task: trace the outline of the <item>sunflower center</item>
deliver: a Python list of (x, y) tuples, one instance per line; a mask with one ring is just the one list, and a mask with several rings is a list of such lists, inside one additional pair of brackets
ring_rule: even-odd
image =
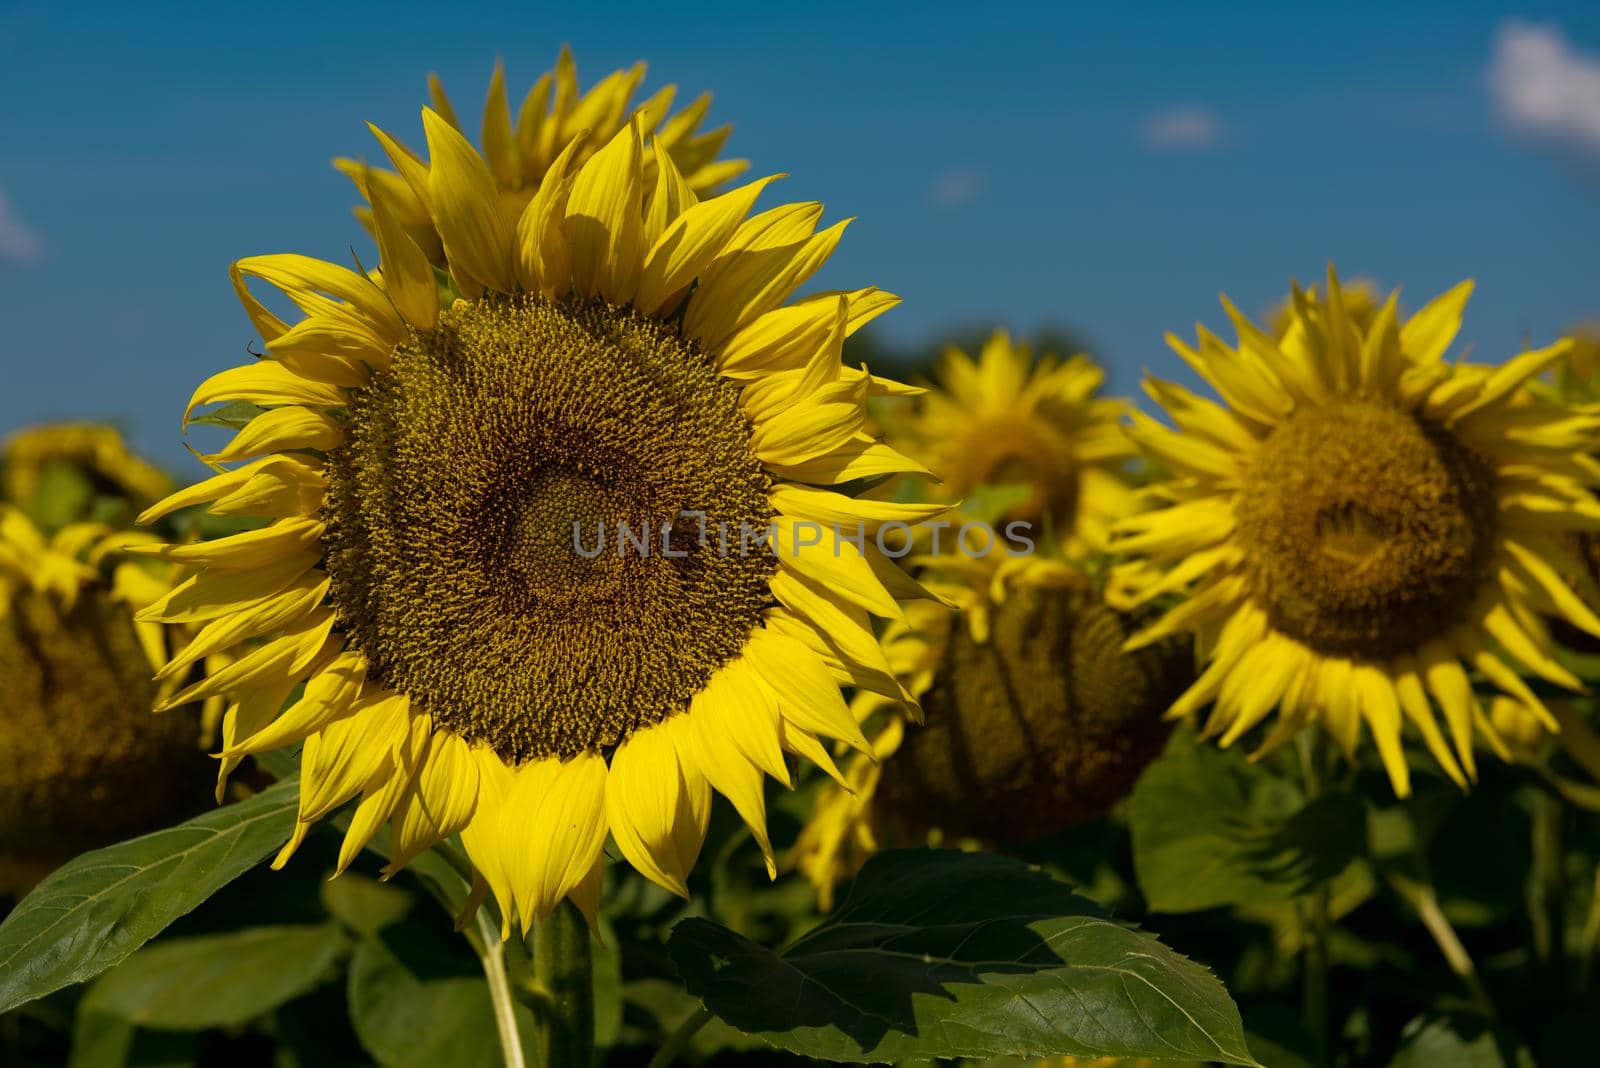
[(1001, 519), (1036, 522), (1048, 518), (1059, 532), (1072, 529), (1075, 519), (1080, 477), (1070, 444), (1053, 428), (1025, 418), (1018, 420), (998, 420), (981, 424), (959, 442), (948, 442), (939, 472), (947, 480), (952, 496), (965, 497), (984, 486), (1005, 485), (1026, 487), (1029, 495), (1006, 509)]
[(717, 374), (708, 356), (670, 327), (603, 302), (554, 303), (529, 296), (456, 303), (434, 331), (412, 337), (351, 401), (345, 445), (329, 458), (327, 565), (340, 624), (369, 662), (371, 678), (407, 696), (439, 724), (516, 762), (616, 745), (633, 731), (681, 711), (716, 669), (739, 654), (768, 602), (773, 559), (765, 550), (741, 553), (740, 529), (764, 530), (771, 517), (768, 478), (751, 451), (751, 429), (732, 386)]
[(886, 763), (878, 793), (891, 820), (909, 835), (937, 826), (949, 833), (1012, 841), (1041, 836), (1098, 818), (1128, 792), (1139, 773), (1160, 750), (1170, 728), (1162, 715), (1194, 677), (1187, 642), (1172, 640), (1130, 653), (1121, 651), (1133, 622), (1108, 608), (1089, 589), (1037, 589), (1016, 592), (994, 610), (988, 642), (979, 643), (957, 622), (935, 680), (922, 700), (926, 725), (908, 733), (904, 746)]
[(198, 728), (192, 707), (153, 717), (147, 713), (157, 689), (126, 610), (98, 587), (83, 589), (70, 611), (42, 593), (25, 592), (0, 607), (0, 679), (6, 680), (6, 712), (0, 719), (0, 866), (21, 856), (56, 860), (160, 827), (202, 810), (207, 803), (206, 758), (196, 742)]
[(1299, 411), (1267, 437), (1246, 474), (1236, 506), (1236, 520), (1253, 589), (1274, 627), (1324, 654), (1383, 659), (1409, 651), (1451, 625), (1469, 605), (1486, 575), (1492, 551), (1495, 508), (1492, 470), (1444, 429), (1395, 408), (1371, 401), (1351, 401)]

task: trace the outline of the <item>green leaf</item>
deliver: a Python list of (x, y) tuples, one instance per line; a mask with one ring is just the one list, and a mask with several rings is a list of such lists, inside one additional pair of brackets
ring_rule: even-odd
[(68, 1068), (189, 1068), (196, 1063), (196, 1036), (182, 1033), (141, 1031), (133, 1024), (118, 1017), (80, 1010), (75, 1020)]
[(1351, 794), (1336, 791), (1304, 805), (1297, 791), (1258, 765), (1247, 763), (1239, 754), (1196, 741), (1188, 731), (1178, 731), (1163, 756), (1144, 772), (1129, 802), (1136, 876), (1152, 912), (1187, 912), (1222, 906), (1286, 901), (1335, 878), (1366, 851), (1366, 811), (1363, 801)]
[(1532, 1057), (1509, 1036), (1498, 1036), (1482, 1020), (1441, 1018), (1429, 1019), (1420, 1018), (1408, 1025), (1402, 1046), (1388, 1068), (1523, 1068), (1532, 1066)]
[(49, 876), (0, 923), (0, 1012), (95, 976), (128, 957), (137, 948), (278, 848), (290, 835), (298, 799), (298, 783), (290, 781), (167, 829), (79, 856)]
[(129, 1022), (114, 1016), (80, 1009), (74, 1021), (70, 1058), (67, 1068), (106, 1068), (126, 1065), (137, 1030)]
[[(621, 1043), (658, 1048), (680, 1027), (700, 1010), (699, 1000), (688, 993), (678, 982), (659, 978), (629, 980), (623, 987), (624, 1005), (624, 1025), (617, 1038)], [(692, 1035), (688, 1048), (693, 1057), (702, 1060), (722, 1051), (746, 1052), (769, 1048), (761, 1039), (743, 1033), (714, 1017)]]
[(964, 497), (959, 508), (959, 514), (962, 519), (984, 523), (997, 528), (1001, 527), (1006, 516), (1028, 502), (1035, 492), (1034, 487), (1026, 482), (1004, 482), (983, 485), (975, 488)]
[(826, 1061), (883, 1062), (911, 1058), (1057, 1055), (1186, 1058), (1252, 1066), (1237, 1008), (1216, 978), (1147, 935), (1110, 919), (1066, 885), (1016, 860), (991, 854), (909, 849), (879, 854), (867, 863), (838, 911), (780, 955), (704, 919), (684, 919), (671, 932), (670, 954), (689, 991), (726, 1022), (785, 1050)]
[(275, 779), (282, 780), (297, 774), (299, 766), (299, 748), (285, 748), (254, 754), (251, 758), (260, 768)]
[(95, 501), (95, 487), (85, 473), (69, 460), (57, 459), (46, 463), (39, 475), (38, 482), (30, 500), (21, 503), (29, 515), (43, 530), (53, 531), (73, 522), (86, 518)]
[(207, 412), (189, 419), (189, 425), (217, 426), (232, 429), (242, 428), (267, 409), (259, 405), (245, 401), (234, 401), (221, 404)]
[(393, 883), (382, 882), (353, 871), (349, 871), (335, 878), (329, 878), (321, 884), (320, 896), (327, 911), (358, 935), (368, 936), (404, 919), (414, 903), (414, 895)]
[[(428, 929), (414, 926), (392, 927), (358, 945), (349, 972), (348, 998), (352, 1023), (365, 1049), (384, 1068), (477, 1068), (499, 1068), (503, 1063), (494, 1013), (486, 981), (477, 963)], [(520, 1002), (514, 1009), (526, 1052), (533, 1059), (534, 1016)]]
[(82, 1011), (116, 1016), (145, 1027), (164, 1030), (191, 1031), (241, 1025), (314, 988), (332, 971), (341, 953), (344, 942), (337, 926), (325, 924), (258, 927), (234, 932), (170, 940), (145, 947), (99, 979), (86, 996)]

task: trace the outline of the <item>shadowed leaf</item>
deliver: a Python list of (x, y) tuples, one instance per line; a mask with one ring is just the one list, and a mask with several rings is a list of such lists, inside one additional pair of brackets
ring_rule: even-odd
[(987, 854), (923, 850), (881, 853), (866, 864), (839, 911), (780, 955), (703, 919), (684, 920), (671, 933), (670, 953), (688, 988), (727, 1023), (785, 1050), (828, 1061), (883, 1062), (907, 1058), (1059, 1055), (1188, 1058), (1251, 1066), (1238, 1010), (1212, 974), (1159, 943), (1154, 937), (1113, 921), (1062, 883), (1015, 860)]

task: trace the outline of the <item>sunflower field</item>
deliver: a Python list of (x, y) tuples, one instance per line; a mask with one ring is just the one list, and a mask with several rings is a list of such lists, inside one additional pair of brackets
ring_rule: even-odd
[[(238, 251), (225, 271), (245, 352), (221, 357), (152, 418), (191, 454), (182, 473), (97, 416), (115, 397), (6, 427), (0, 483), (0, 1066), (505, 1066), (885, 1064), (1348, 1068), (1563, 1068), (1600, 1062), (1600, 334), (1577, 322), (1503, 349), (1469, 335), (1470, 266), (1436, 292), (1399, 292), (1330, 265), (1253, 313), (1226, 297), (1122, 393), (1073, 336), (982, 327), (907, 345), (878, 321), (902, 303), (888, 275), (814, 281), (853, 236), (795, 177), (751, 168), (704, 96), (647, 83), (643, 63), (581, 80), (572, 49), (526, 86), (495, 64), (481, 115), (429, 77), (417, 126), (366, 125), (361, 98), (317, 97), (352, 133), (335, 163), (356, 217), (319, 250)], [(324, 166), (273, 140), (274, 166)]]

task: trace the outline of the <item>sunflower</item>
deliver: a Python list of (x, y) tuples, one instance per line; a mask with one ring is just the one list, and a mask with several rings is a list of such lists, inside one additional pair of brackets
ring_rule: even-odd
[[(1600, 622), (1561, 578), (1576, 566), (1568, 536), (1600, 527), (1600, 507), (1591, 492), (1600, 470), (1585, 454), (1600, 427), (1600, 412), (1532, 397), (1522, 386), (1567, 355), (1567, 341), (1517, 356), (1498, 367), (1444, 362), (1472, 286), (1463, 282), (1399, 324), (1392, 295), (1365, 330), (1348, 313), (1331, 270), (1325, 301), (1295, 296), (1301, 326), (1279, 344), (1223, 300), (1239, 336), (1233, 347), (1201, 328), (1197, 348), (1168, 335), (1169, 345), (1223, 398), (1221, 405), (1171, 383), (1151, 379), (1146, 388), (1176, 424), (1175, 430), (1137, 413), (1130, 434), (1176, 476), (1149, 492), (1157, 506), (1121, 522), (1114, 545), (1132, 557), (1125, 576), (1146, 602), (1182, 592), (1184, 600), (1132, 640), (1133, 648), (1181, 631), (1194, 631), (1206, 670), (1170, 711), (1184, 717), (1212, 703), (1205, 730), (1229, 745), (1278, 710), (1264, 750), (1315, 722), (1353, 755), (1365, 721), (1398, 795), (1410, 791), (1401, 727), (1408, 720), (1446, 773), (1463, 787), (1474, 777), (1473, 732), (1500, 747), (1466, 669), (1528, 705), (1549, 730), (1555, 723), (1516, 669), (1575, 690), (1580, 682), (1554, 659), (1541, 612), (1600, 634)], [(1455, 749), (1437, 724), (1441, 709)]]
[(131, 519), (133, 514), (169, 493), (173, 486), (166, 474), (129, 450), (121, 434), (114, 427), (90, 423), (66, 423), (26, 427), (10, 435), (4, 447), (0, 490), (6, 499), (38, 519), (57, 520), (46, 525), (59, 527), (68, 521), (89, 518), (115, 523)]
[(1121, 650), (1136, 621), (1110, 608), (1084, 573), (1058, 560), (1041, 557), (971, 558), (950, 555), (933, 560), (924, 583), (956, 609), (918, 601), (885, 632), (885, 653), (924, 713), (924, 725), (909, 730), (902, 709), (879, 694), (862, 692), (851, 710), (872, 733), (872, 753), (853, 755), (845, 771), (846, 787), (828, 784), (787, 860), (811, 879), (825, 908), (831, 906), (833, 887), (887, 840), (909, 845), (940, 838), (1017, 844), (1097, 819), (1128, 793), (1141, 770), (1158, 754), (1171, 727), (1162, 714), (1194, 677), (1188, 643), (1177, 638), (1131, 654)]
[(0, 891), (23, 892), (48, 870), (77, 853), (163, 826), (200, 809), (205, 789), (194, 772), (205, 765), (193, 718), (173, 714), (152, 720), (147, 710), (161, 689), (149, 676), (171, 649), (165, 628), (134, 625), (131, 613), (170, 588), (145, 565), (119, 557), (113, 546), (123, 537), (98, 524), (72, 524), (48, 539), (18, 508), (0, 504), (0, 679), (5, 679), (5, 715), (0, 718)]
[(911, 406), (885, 409), (884, 419), (889, 441), (922, 462), (943, 480), (940, 499), (952, 503), (968, 498), (982, 488), (1013, 488), (1025, 494), (999, 518), (1041, 525), (1073, 554), (1103, 547), (1112, 521), (1127, 509), (1130, 492), (1120, 470), (1134, 452), (1119, 423), (1127, 407), (1123, 401), (1097, 397), (1104, 373), (1089, 357), (1080, 354), (1064, 360), (1050, 354), (1035, 360), (1028, 345), (1014, 343), (1005, 331), (995, 331), (975, 360), (956, 347), (945, 351), (932, 388)]
[[(571, 50), (563, 46), (553, 71), (545, 72), (524, 97), (513, 119), (505, 82), (503, 62), (496, 62), (483, 111), (480, 143), (508, 224), (513, 227), (564, 150), (582, 136), (584, 140), (564, 164), (574, 168), (636, 120), (644, 137), (654, 137), (655, 149), (641, 159), (644, 188), (652, 191), (663, 178), (655, 153), (665, 153), (675, 165), (674, 175), (701, 197), (744, 173), (749, 161), (716, 159), (732, 130), (728, 125), (701, 132), (712, 98), (705, 92), (676, 114), (670, 114), (677, 92), (676, 85), (667, 85), (635, 107), (631, 102), (647, 71), (644, 63), (613, 72), (586, 91), (581, 91)], [(428, 208), (426, 188), (412, 181), (420, 159), (391, 139), (384, 146), (399, 170), (375, 169), (355, 159), (338, 158), (333, 165), (353, 181), (367, 205), (355, 210), (370, 233), (377, 234), (371, 206), (374, 188), (379, 189), (396, 221), (436, 264), (444, 265), (445, 247)], [(462, 128), (438, 75), (429, 75), (429, 92), (434, 113), (456, 130)]]
[[(200, 570), (142, 618), (206, 623), (184, 656), (235, 648), (239, 659), (173, 696), (172, 702), (229, 694), (222, 753), (230, 759), (303, 741), (299, 824), (276, 863), (284, 864), (316, 820), (359, 797), (339, 862), (345, 866), (389, 821), (394, 871), (441, 838), (460, 832), (480, 886), (527, 927), (566, 898), (593, 912), (607, 831), (639, 872), (685, 896), (715, 790), (733, 802), (775, 871), (765, 824), (764, 775), (789, 783), (788, 751), (834, 770), (822, 738), (869, 748), (840, 693), (843, 684), (904, 699), (870, 621), (900, 615), (896, 598), (920, 591), (870, 537), (880, 523), (917, 521), (940, 507), (859, 500), (834, 486), (920, 468), (863, 431), (867, 396), (904, 388), (840, 364), (843, 339), (897, 301), (874, 287), (785, 302), (832, 253), (844, 224), (817, 231), (821, 205), (792, 203), (746, 217), (768, 178), (702, 202), (637, 118), (590, 155), (582, 138), (568, 142), (515, 226), (505, 220), (490, 165), (441, 114), (423, 110), (431, 161), (425, 168), (378, 134), (423, 193), (448, 257), (452, 304), (441, 306), (432, 266), (375, 187), (380, 279), (292, 254), (240, 259), (231, 270), (238, 294), (271, 356), (208, 378), (188, 407), (230, 399), (264, 407), (212, 460), (245, 463), (167, 498), (142, 518), (194, 503), (271, 522), (209, 543), (166, 546), (158, 554)], [(305, 316), (291, 326), (272, 315), (247, 288), (247, 278), (275, 285)], [(661, 168), (654, 185), (643, 180), (648, 156)]]

